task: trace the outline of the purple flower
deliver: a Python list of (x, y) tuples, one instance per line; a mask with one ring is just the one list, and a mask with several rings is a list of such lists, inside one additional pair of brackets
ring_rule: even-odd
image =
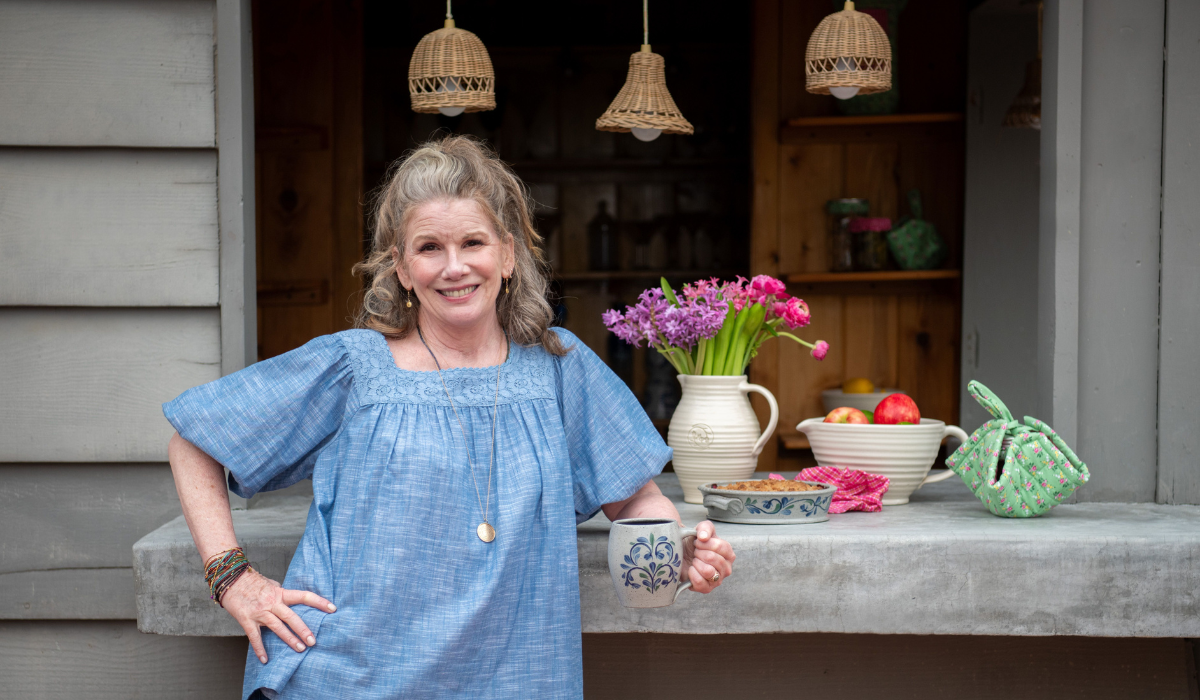
[(605, 324), (617, 337), (639, 348), (643, 340), (653, 347), (664, 344), (678, 348), (690, 350), (700, 338), (713, 338), (722, 326), (727, 309), (727, 303), (718, 298), (718, 288), (712, 283), (687, 288), (678, 306), (667, 301), (661, 289), (653, 288), (645, 290), (640, 296), (637, 304), (627, 307), (624, 314), (611, 309), (601, 316)]
[(823, 360), (827, 354), (830, 346), (826, 341), (818, 340), (812, 350), (811, 355), (819, 361)]

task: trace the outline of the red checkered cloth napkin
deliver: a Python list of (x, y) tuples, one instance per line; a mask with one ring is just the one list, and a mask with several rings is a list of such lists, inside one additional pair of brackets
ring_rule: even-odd
[[(831, 484), (837, 486), (828, 512), (834, 514), (857, 510), (867, 512), (878, 512), (882, 510), (881, 497), (888, 489), (890, 482), (888, 477), (851, 469), (832, 466), (820, 466), (805, 469), (798, 474), (795, 481), (812, 481)], [(782, 479), (782, 475), (770, 474), (771, 479)]]

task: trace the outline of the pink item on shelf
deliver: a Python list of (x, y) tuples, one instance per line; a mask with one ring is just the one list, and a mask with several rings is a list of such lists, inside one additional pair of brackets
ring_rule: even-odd
[(881, 497), (888, 489), (890, 482), (888, 477), (851, 469), (832, 466), (820, 466), (805, 469), (797, 475), (796, 481), (812, 481), (830, 484), (837, 486), (828, 513), (835, 514), (855, 510), (867, 512), (878, 512), (882, 510)]
[(851, 219), (848, 225), (848, 230), (853, 233), (869, 231), (874, 232), (886, 232), (891, 230), (891, 219), (880, 217), (856, 217)]

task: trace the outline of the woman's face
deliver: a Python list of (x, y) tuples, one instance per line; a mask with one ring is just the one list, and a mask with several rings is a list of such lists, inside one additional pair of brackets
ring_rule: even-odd
[(446, 199), (424, 203), (412, 211), (407, 226), (405, 259), (397, 263), (396, 272), (402, 285), (412, 290), (421, 306), (421, 318), (424, 325), (437, 324), (460, 329), (493, 321), (496, 315), (495, 302), (503, 284), (503, 278), (510, 276), (514, 263), (512, 239), (501, 240), (490, 219), (474, 200)]

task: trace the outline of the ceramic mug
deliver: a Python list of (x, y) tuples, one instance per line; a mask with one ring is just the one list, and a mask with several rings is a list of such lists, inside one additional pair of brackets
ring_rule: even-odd
[(609, 569), (618, 599), (623, 606), (634, 608), (652, 608), (670, 606), (682, 592), (692, 587), (691, 581), (680, 583), (683, 557), (683, 543), (686, 538), (696, 538), (696, 529), (682, 529), (677, 521), (663, 518), (635, 518), (616, 521), (611, 525), (608, 548)]

